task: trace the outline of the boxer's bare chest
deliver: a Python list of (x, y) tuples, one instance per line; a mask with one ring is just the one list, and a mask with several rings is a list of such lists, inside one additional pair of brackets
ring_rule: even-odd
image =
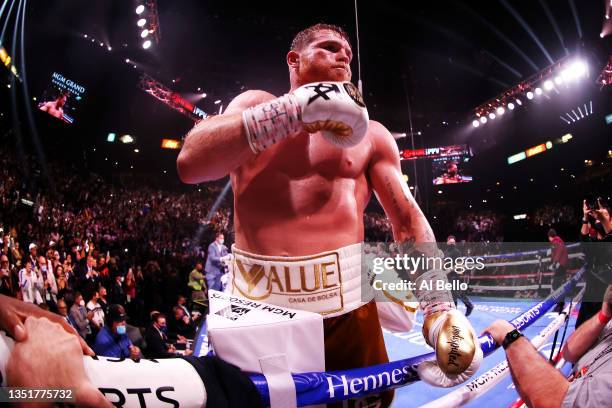
[(364, 176), (367, 168), (371, 153), (370, 143), (365, 140), (357, 146), (346, 149), (337, 148), (326, 141), (318, 134), (310, 135), (304, 133), (292, 139), (274, 146), (270, 150), (263, 153), (252, 163), (239, 171), (234, 179), (235, 194), (239, 195), (253, 189), (265, 191), (276, 191), (281, 194), (294, 193), (332, 193), (334, 188), (347, 182), (356, 183), (366, 183)]

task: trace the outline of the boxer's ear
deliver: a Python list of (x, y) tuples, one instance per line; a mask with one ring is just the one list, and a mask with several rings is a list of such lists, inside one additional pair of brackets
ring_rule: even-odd
[(299, 57), (300, 57), (299, 53), (293, 50), (292, 50), (290, 51), (289, 51), (286, 58), (288, 66), (293, 69), (298, 69), (299, 67)]

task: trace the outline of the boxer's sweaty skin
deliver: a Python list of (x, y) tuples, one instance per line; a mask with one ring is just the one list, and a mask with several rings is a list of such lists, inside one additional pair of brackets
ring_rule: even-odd
[[(395, 241), (436, 242), (433, 233), (427, 221), (411, 195), (402, 177), (397, 146), (391, 134), (378, 122), (370, 121), (368, 135), (355, 147), (344, 149), (334, 147), (317, 134), (302, 133), (278, 142), (256, 156), (251, 152), (242, 126), (241, 113), (247, 108), (274, 99), (274, 95), (261, 91), (248, 91), (233, 99), (224, 114), (201, 122), (189, 133), (178, 159), (178, 169), (183, 181), (193, 183), (220, 178), (230, 173), (235, 200), (234, 220), (237, 248), (262, 255), (298, 256), (327, 251), (364, 241), (363, 212), (374, 190), (392, 224)], [(324, 30), (317, 33), (313, 41), (298, 53), (290, 51), (287, 56), (292, 90), (304, 84), (316, 81), (337, 81), (350, 80), (350, 45), (332, 31)]]

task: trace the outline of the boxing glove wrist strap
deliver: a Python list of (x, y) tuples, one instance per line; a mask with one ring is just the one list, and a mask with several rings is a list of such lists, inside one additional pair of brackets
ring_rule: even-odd
[(242, 116), (243, 124), (251, 150), (256, 154), (260, 153), (272, 145), (302, 130), (302, 116), (301, 109), (294, 95), (290, 94), (286, 95), (264, 103), (255, 106), (243, 111)]
[(421, 274), (415, 281), (416, 291), (416, 296), (419, 301), (425, 317), (438, 312), (448, 311), (455, 308), (450, 291), (446, 289), (437, 289), (444, 286), (448, 282), (446, 274), (443, 270), (431, 270)]

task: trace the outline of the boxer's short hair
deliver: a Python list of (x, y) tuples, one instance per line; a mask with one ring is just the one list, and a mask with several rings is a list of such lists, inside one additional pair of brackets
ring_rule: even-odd
[(350, 39), (347, 33), (339, 26), (323, 23), (319, 23), (306, 28), (298, 33), (297, 33), (292, 42), (290, 49), (296, 51), (301, 49), (307, 45), (312, 41), (312, 37), (319, 31), (325, 30), (329, 30), (334, 32), (338, 34), (341, 38), (345, 39), (350, 45)]

